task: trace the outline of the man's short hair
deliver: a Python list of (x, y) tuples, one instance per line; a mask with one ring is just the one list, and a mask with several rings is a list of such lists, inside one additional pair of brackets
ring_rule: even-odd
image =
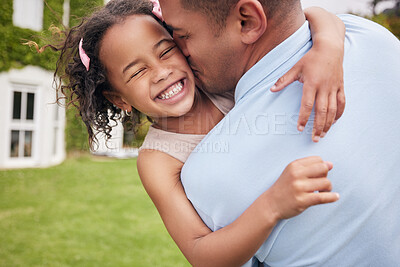
[[(226, 24), (226, 20), (232, 8), (237, 4), (239, 0), (181, 0), (182, 7), (188, 10), (201, 12), (207, 16), (210, 20), (209, 21), (216, 25), (220, 29), (224, 28)], [(300, 2), (300, 0), (257, 0), (262, 4), (264, 8), (267, 12), (267, 18), (270, 19), (278, 14), (286, 14), (292, 7), (297, 7), (296, 2)]]

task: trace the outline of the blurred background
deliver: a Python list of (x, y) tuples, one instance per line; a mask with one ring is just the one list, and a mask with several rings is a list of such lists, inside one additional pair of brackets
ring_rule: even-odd
[[(135, 135), (121, 122), (114, 128), (112, 140), (106, 145), (104, 139), (99, 135), (99, 148), (94, 152), (89, 151), (86, 129), (74, 109), (55, 104), (57, 96), (53, 83), (53, 74), (57, 55), (51, 51), (46, 51), (39, 55), (33, 48), (22, 44), (30, 40), (37, 41), (41, 47), (51, 35), (51, 30), (62, 25), (73, 26), (79, 23), (79, 18), (89, 14), (108, 0), (0, 0), (0, 88), (1, 92), (0, 105), (0, 215), (0, 266), (189, 266), (166, 231), (158, 214), (140, 183), (136, 168), (137, 149), (144, 139), (149, 123), (145, 123)], [(400, 0), (373, 1), (369, 0), (302, 0), (303, 7), (320, 6), (336, 14), (345, 13), (358, 14), (381, 24), (400, 38)]]

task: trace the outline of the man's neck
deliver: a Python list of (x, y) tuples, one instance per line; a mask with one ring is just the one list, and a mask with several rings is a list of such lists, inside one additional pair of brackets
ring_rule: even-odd
[(251, 45), (247, 48), (247, 53), (249, 54), (248, 59), (246, 63), (245, 72), (246, 72), (250, 69), (259, 61), (272, 50), (283, 42), (293, 34), (304, 24), (305, 20), (305, 16), (302, 11), (292, 15), (288, 14), (288, 19), (285, 19), (284, 22), (279, 22), (278, 26), (276, 21), (272, 19), (268, 21), (267, 29), (263, 36), (255, 43)]

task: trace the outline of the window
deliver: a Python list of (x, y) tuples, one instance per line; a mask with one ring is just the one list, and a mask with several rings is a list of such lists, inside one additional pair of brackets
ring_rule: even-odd
[(25, 157), (26, 158), (32, 157), (32, 149), (33, 131), (24, 131), (12, 130), (11, 133), (11, 142), (10, 157), (13, 158)]
[(14, 92), (13, 109), (13, 119), (21, 119), (21, 103), (22, 93), (20, 92)]
[(14, 158), (19, 156), (19, 131), (12, 130), (11, 133), (11, 148), (10, 157)]
[(33, 120), (34, 108), (34, 96), (36, 96), (32, 93), (27, 93), (27, 102), (26, 119), (29, 120)]
[(30, 92), (26, 92), (14, 91), (13, 96), (13, 114), (12, 119), (15, 120), (26, 120), (30, 121), (34, 120), (34, 109), (35, 107), (34, 102), (35, 98), (35, 94)]
[(33, 30), (38, 31), (42, 30), (43, 24), (43, 14), (44, 4), (43, 0), (13, 0), (13, 25), (23, 28), (28, 28)]
[(11, 123), (10, 154), (10, 158), (31, 158), (33, 155), (33, 147), (35, 120), (35, 96), (36, 88), (35, 86), (20, 84), (13, 84), (13, 93)]
[(31, 157), (32, 155), (32, 141), (33, 131), (25, 131), (24, 134), (25, 134), (24, 147), (23, 152), (24, 150), (24, 157)]

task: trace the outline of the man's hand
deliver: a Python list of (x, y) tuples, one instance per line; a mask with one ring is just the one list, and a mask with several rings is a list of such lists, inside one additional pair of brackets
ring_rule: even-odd
[(333, 167), (332, 163), (324, 161), (319, 157), (309, 157), (297, 160), (289, 164), (285, 169), (279, 178), (270, 189), (265, 192), (269, 194), (269, 203), (274, 213), (279, 220), (291, 218), (298, 215), (310, 206), (335, 202), (339, 199), (339, 194), (331, 192), (332, 188), (332, 184), (327, 177), (328, 173)]

